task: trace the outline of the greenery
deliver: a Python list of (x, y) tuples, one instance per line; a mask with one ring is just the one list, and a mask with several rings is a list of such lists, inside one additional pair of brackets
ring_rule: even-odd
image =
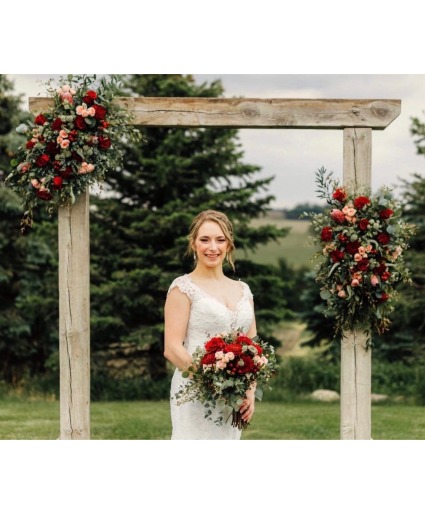
[(367, 332), (369, 342), (372, 335), (385, 333), (390, 325), (389, 315), (395, 310), (396, 293), (395, 286), (401, 282), (410, 283), (410, 272), (406, 265), (404, 254), (415, 231), (415, 226), (402, 220), (402, 206), (388, 188), (382, 188), (374, 196), (367, 190), (353, 191), (350, 184), (343, 188), (333, 176), (333, 172), (327, 172), (323, 167), (316, 172), (316, 181), (319, 198), (325, 198), (330, 207), (322, 213), (304, 213), (311, 218), (315, 233), (314, 242), (322, 247), (316, 255), (320, 260), (315, 269), (317, 281), (320, 287), (320, 296), (326, 305), (324, 315), (334, 320), (333, 339), (339, 342), (346, 331), (362, 328)]
[[(339, 440), (340, 409), (338, 403), (321, 403), (312, 401), (279, 403), (262, 401), (257, 403), (255, 415), (249, 427), (242, 435), (242, 440)], [(171, 433), (171, 423), (168, 401), (143, 401), (141, 402), (92, 402), (91, 407), (91, 439), (96, 440), (169, 440)], [(0, 401), (0, 440), (53, 440), (59, 437), (59, 402), (50, 400), (7, 399)], [(372, 436), (374, 440), (421, 440), (425, 438), (425, 413), (422, 407), (402, 404), (372, 405)]]
[[(273, 177), (258, 179), (260, 167), (244, 163), (236, 130), (198, 129), (142, 128), (143, 142), (138, 146), (129, 140), (124, 149), (123, 166), (109, 170), (104, 182), (104, 195), (91, 197), (91, 330), (92, 366), (96, 367), (98, 352), (104, 352), (113, 344), (135, 343), (147, 355), (142, 374), (145, 379), (161, 380), (167, 373), (163, 350), (163, 309), (167, 288), (176, 276), (191, 271), (193, 264), (185, 255), (188, 229), (193, 216), (203, 209), (211, 208), (223, 210), (234, 222), (237, 248), (254, 250), (257, 246), (282, 237), (287, 231), (270, 224), (252, 228), (252, 219), (266, 212), (273, 197), (266, 192)], [(17, 216), (22, 204), (13, 191), (0, 186), (0, 195), (8, 201), (1, 205), (2, 244), (0, 248), (1, 264), (0, 275), (8, 289), (0, 290), (5, 299), (0, 308), (0, 355), (3, 377), (17, 385), (31, 380), (35, 374), (44, 374), (58, 369), (57, 221), (45, 214), (25, 238), (19, 238)], [(276, 322), (290, 315), (285, 300), (280, 294), (285, 285), (278, 270), (242, 257), (237, 262), (236, 274), (227, 273), (234, 278), (240, 278), (249, 283), (258, 304), (257, 321), (265, 338), (276, 347), (280, 343), (271, 336)], [(173, 75), (136, 75), (124, 77), (123, 95), (216, 97), (224, 94), (220, 83), (196, 85), (191, 76)], [(98, 370), (92, 370), (93, 378), (98, 377)]]
[(41, 205), (51, 212), (61, 206), (74, 204), (76, 198), (91, 185), (103, 181), (108, 170), (122, 166), (123, 157), (122, 144), (124, 140), (136, 143), (140, 141), (140, 132), (131, 124), (132, 118), (129, 112), (113, 103), (114, 98), (119, 91), (119, 78), (113, 75), (96, 80), (96, 76), (76, 75), (69, 75), (65, 78), (61, 77), (57, 85), (49, 81), (45, 84), (48, 95), (52, 97), (53, 106), (38, 114), (34, 119), (17, 126), (16, 131), (26, 136), (26, 142), (17, 149), (16, 156), (11, 160), (12, 171), (6, 178), (6, 184), (22, 196), (25, 210), (22, 226), (23, 233), (32, 226), (33, 210)]

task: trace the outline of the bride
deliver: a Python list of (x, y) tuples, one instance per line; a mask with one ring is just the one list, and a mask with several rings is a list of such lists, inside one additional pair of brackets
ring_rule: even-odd
[[(215, 425), (213, 420), (206, 419), (204, 415), (204, 406), (198, 401), (177, 405), (174, 396), (182, 384), (191, 379), (182, 378), (182, 373), (191, 365), (191, 354), (198, 346), (202, 346), (210, 336), (222, 332), (227, 332), (240, 329), (251, 338), (257, 335), (252, 292), (246, 283), (228, 278), (223, 271), (223, 264), (226, 259), (234, 270), (233, 254), (235, 250), (232, 225), (226, 215), (213, 209), (199, 213), (193, 220), (188, 238), (188, 252), (194, 255), (195, 267), (191, 273), (176, 278), (169, 287), (164, 309), (165, 332), (164, 355), (176, 368), (171, 383), (171, 399), (172, 439), (240, 439), (241, 431), (231, 425), (231, 417), (223, 416), (225, 422), (220, 426)], [(255, 391), (254, 387), (246, 392), (246, 398), (241, 406), (240, 411), (244, 420), (249, 422), (253, 416)], [(219, 415), (219, 407), (213, 415)]]

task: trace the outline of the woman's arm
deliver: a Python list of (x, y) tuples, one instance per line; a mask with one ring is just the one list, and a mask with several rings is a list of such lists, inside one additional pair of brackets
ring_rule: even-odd
[[(251, 386), (246, 393), (246, 398), (243, 402), (241, 406), (240, 411), (244, 420), (248, 422), (250, 421), (254, 413), (255, 405), (255, 395), (256, 383), (254, 382)], [(254, 319), (246, 335), (250, 338), (256, 337), (257, 333), (255, 316), (254, 314)], [(254, 307), (253, 301), (251, 301), (253, 306)]]
[(191, 365), (191, 357), (184, 347), (183, 343), (187, 328), (190, 312), (190, 299), (176, 287), (171, 290), (167, 297), (164, 308), (164, 354), (165, 358), (175, 365), (179, 370), (185, 370)]

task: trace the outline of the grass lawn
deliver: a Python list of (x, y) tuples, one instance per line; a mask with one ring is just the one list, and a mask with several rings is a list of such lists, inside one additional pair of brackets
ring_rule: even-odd
[[(266, 218), (257, 219), (252, 221), (253, 227), (267, 224), (274, 225), (280, 228), (290, 228), (290, 231), (287, 236), (275, 242), (271, 242), (265, 245), (259, 246), (255, 252), (247, 251), (246, 256), (259, 264), (273, 265), (277, 265), (279, 258), (284, 258), (290, 266), (297, 268), (304, 266), (311, 268), (316, 262), (310, 262), (316, 250), (314, 246), (310, 245), (308, 241), (309, 235), (308, 231), (310, 223), (308, 220), (290, 220), (270, 218)], [(245, 256), (245, 254), (237, 251), (236, 258)]]
[[(298, 402), (290, 403), (278, 403), (262, 401), (257, 403), (256, 414), (251, 426), (243, 434), (243, 440), (339, 440), (339, 403)], [(91, 408), (91, 440), (169, 440), (171, 432), (168, 401), (142, 401), (138, 402), (93, 402)], [(23, 400), (7, 399), (0, 401), (0, 440), (53, 440), (59, 437), (59, 402), (50, 400)], [(418, 406), (397, 405), (372, 405), (372, 436), (374, 440), (425, 440), (425, 408)]]

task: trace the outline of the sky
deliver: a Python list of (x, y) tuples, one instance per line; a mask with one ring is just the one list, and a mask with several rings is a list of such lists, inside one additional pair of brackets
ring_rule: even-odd
[[(396, 193), (400, 191), (402, 179), (410, 180), (413, 173), (425, 174), (425, 158), (417, 155), (413, 137), (410, 133), (411, 117), (418, 117), (425, 121), (425, 74), (193, 74), (195, 81), (200, 84), (219, 79), (224, 87), (224, 97), (331, 99), (335, 98), (368, 99), (401, 99), (401, 113), (385, 130), (373, 131), (372, 140), (372, 187), (373, 191), (384, 185), (393, 188)], [(315, 192), (315, 171), (323, 166), (342, 181), (343, 149), (343, 130), (334, 130), (239, 129), (239, 137), (244, 153), (244, 162), (262, 167), (259, 177), (273, 177), (269, 191), (276, 197), (270, 207), (289, 209), (300, 203), (321, 203)], [(24, 94), (24, 107), (29, 96), (45, 96), (45, 81), (58, 75), (15, 74), (9, 76), (14, 82), (15, 92)]]

